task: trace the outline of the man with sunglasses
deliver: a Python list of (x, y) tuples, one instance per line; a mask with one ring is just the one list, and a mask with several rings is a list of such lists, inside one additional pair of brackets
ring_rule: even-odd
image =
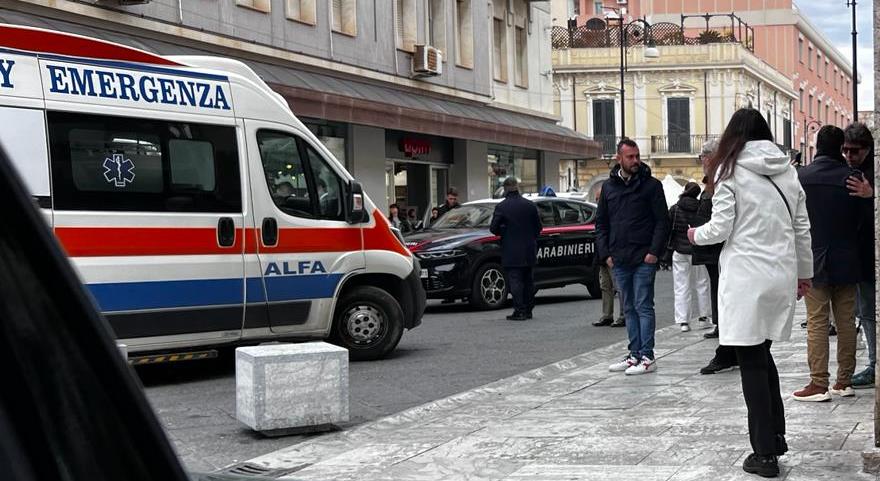
[(873, 151), (874, 139), (869, 129), (862, 123), (854, 123), (846, 128), (842, 153), (854, 174), (846, 181), (851, 196), (862, 198), (861, 206), (864, 211), (865, 221), (859, 235), (860, 279), (857, 287), (858, 295), (857, 312), (861, 327), (864, 331), (868, 348), (869, 363), (865, 369), (853, 376), (852, 381), (853, 388), (858, 389), (873, 388), (875, 381), (876, 348), (875, 298), (874, 247), (875, 240), (873, 218), (874, 176), (874, 166)]

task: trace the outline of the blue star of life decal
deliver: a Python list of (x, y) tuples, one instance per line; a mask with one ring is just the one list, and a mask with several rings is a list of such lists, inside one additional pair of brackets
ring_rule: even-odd
[(130, 159), (126, 159), (123, 154), (113, 154), (111, 158), (105, 158), (103, 164), (104, 170), (104, 176), (107, 182), (114, 184), (115, 187), (126, 187), (126, 185), (132, 183), (135, 177), (134, 169), (135, 165)]

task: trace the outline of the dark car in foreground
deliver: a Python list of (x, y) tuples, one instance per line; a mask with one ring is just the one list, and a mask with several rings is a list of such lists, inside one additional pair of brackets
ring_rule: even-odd
[[(498, 198), (471, 202), (446, 213), (429, 228), (406, 236), (406, 245), (419, 259), (421, 266), (421, 276), (428, 298), (452, 300), (465, 299), (475, 308), (487, 310), (503, 307), (508, 297), (508, 286), (501, 263), (500, 239), (488, 230)], [(534, 271), (535, 283), (538, 289), (556, 288), (572, 284), (583, 284), (594, 298), (601, 297), (598, 278), (598, 270), (595, 264), (595, 205), (570, 198), (529, 196), (538, 208), (543, 227), (538, 243), (538, 263)]]

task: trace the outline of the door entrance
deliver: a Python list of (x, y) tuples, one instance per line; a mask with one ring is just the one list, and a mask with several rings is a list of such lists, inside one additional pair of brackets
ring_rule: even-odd
[(401, 214), (406, 213), (408, 219), (414, 227), (425, 224), (426, 219), (430, 216), (431, 208), (443, 204), (448, 186), (448, 166), (420, 162), (389, 160), (386, 166), (386, 181), (388, 204), (396, 203), (399, 207)]

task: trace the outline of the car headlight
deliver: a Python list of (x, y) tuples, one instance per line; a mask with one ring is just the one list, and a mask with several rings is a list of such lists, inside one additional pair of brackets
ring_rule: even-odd
[(460, 249), (451, 249), (449, 250), (425, 251), (420, 251), (415, 254), (422, 259), (444, 259), (458, 257), (465, 255), (464, 251)]

